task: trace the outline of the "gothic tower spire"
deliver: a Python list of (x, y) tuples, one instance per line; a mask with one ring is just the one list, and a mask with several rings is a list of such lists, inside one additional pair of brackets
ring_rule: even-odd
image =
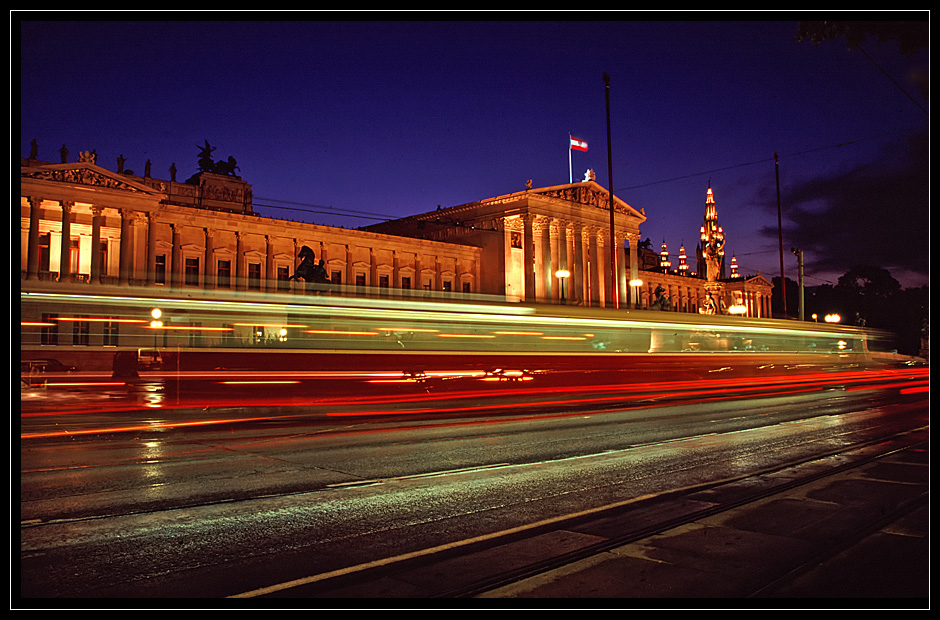
[[(719, 261), (719, 273), (718, 278), (722, 280), (725, 276), (724, 245), (724, 235), (722, 227), (718, 223), (717, 209), (711, 185), (709, 180), (706, 196), (704, 223), (700, 230), (700, 248), (702, 252), (710, 244), (714, 244), (714, 247), (718, 248)], [(703, 258), (700, 254), (698, 269), (699, 273), (706, 273), (706, 267), (703, 263)]]

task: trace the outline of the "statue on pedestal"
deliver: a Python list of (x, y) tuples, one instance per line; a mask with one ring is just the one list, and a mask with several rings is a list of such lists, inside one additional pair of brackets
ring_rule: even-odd
[(708, 282), (717, 282), (720, 273), (723, 243), (723, 240), (713, 236), (704, 249), (704, 255), (706, 263), (706, 277)]

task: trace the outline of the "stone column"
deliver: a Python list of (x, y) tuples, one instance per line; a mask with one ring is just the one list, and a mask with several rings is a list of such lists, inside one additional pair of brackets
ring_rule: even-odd
[(134, 215), (129, 211), (123, 208), (120, 212), (121, 223), (120, 244), (119, 260), (118, 281), (118, 285), (126, 285), (129, 281), (131, 277), (132, 249), (132, 234), (131, 221)]
[(624, 254), (624, 246), (625, 236), (621, 233), (617, 233), (613, 248), (616, 253), (616, 258), (618, 286), (617, 288), (618, 294), (618, 307), (623, 308), (629, 304), (629, 289)]
[(541, 275), (540, 279), (542, 288), (541, 301), (550, 303), (553, 298), (554, 265), (552, 259), (551, 236), (552, 222), (552, 218), (548, 217), (541, 218), (540, 251), (541, 249)]
[(274, 262), (274, 242), (270, 235), (265, 235), (266, 251), (264, 281), (262, 288), (263, 291), (271, 292), (276, 290), (276, 276)]
[(157, 242), (157, 221), (154, 213), (148, 213), (148, 230), (146, 276), (146, 285), (151, 286), (155, 285), (155, 273)]
[(418, 291), (423, 291), (423, 281), (422, 270), (419, 252), (415, 252), (414, 257), (414, 275), (413, 290)]
[(524, 229), (523, 234), (523, 265), (525, 289), (525, 302), (532, 303), (536, 301), (535, 258), (535, 245), (533, 226), (533, 216), (529, 214), (522, 215)]
[(128, 233), (129, 237), (128, 246), (127, 278), (125, 282), (128, 285), (133, 285), (137, 277), (137, 271), (138, 261), (136, 255), (138, 244), (138, 238), (139, 226), (141, 219), (141, 214), (131, 211), (128, 224)]
[(579, 305), (584, 305), (587, 298), (585, 291), (586, 282), (585, 277), (583, 243), (583, 228), (580, 222), (576, 222), (572, 224), (573, 254), (572, 285), (569, 290), (573, 302)]
[[(299, 251), (299, 242), (297, 238), (293, 238), (293, 251), (292, 268), (289, 276), (293, 276), (296, 272), (296, 270), (299, 265), (298, 257)], [(303, 292), (304, 286), (301, 285), (299, 280), (288, 280), (291, 284), (291, 292), (295, 294), (299, 294)]]
[[(370, 261), (369, 276), (369, 280), (367, 284), (370, 287), (378, 287), (377, 268), (377, 261), (374, 248), (370, 247), (369, 250)], [(440, 270), (438, 268), (438, 273)]]
[[(639, 234), (627, 234), (629, 245), (630, 267), (630, 280), (635, 280), (639, 279), (638, 259), (638, 253), (637, 248), (640, 238)], [(640, 302), (640, 287), (629, 287), (631, 291), (630, 300), (630, 306), (637, 306)]]
[(38, 278), (39, 264), (39, 230), (40, 214), (42, 199), (35, 197), (28, 197), (28, 202), (30, 207), (29, 214), (29, 225), (27, 247), (27, 263), (26, 267), (27, 275), (27, 279), (34, 279)]
[(71, 268), (70, 261), (71, 254), (70, 241), (70, 226), (71, 210), (73, 203), (65, 201), (60, 201), (62, 211), (61, 220), (60, 260), (58, 281), (67, 283), (70, 279)]
[(178, 224), (170, 224), (172, 245), (170, 264), (168, 267), (168, 277), (171, 288), (176, 288), (181, 286), (181, 257), (180, 232)]
[(238, 291), (242, 291), (246, 289), (246, 282), (243, 282), (243, 275), (241, 255), (242, 254), (241, 245), (242, 243), (240, 234), (237, 230), (235, 233), (236, 245), (234, 263), (235, 261), (234, 270), (235, 285), (234, 290)]
[(568, 257), (568, 237), (567, 222), (559, 220), (556, 226), (556, 234), (555, 234), (557, 249), (556, 270), (565, 270), (569, 271), (569, 276), (563, 283), (560, 278), (555, 278), (558, 283), (558, 292), (557, 297), (560, 303), (563, 291), (565, 299), (564, 304), (569, 303), (571, 278)]
[(399, 256), (397, 250), (392, 249), (392, 281), (390, 285), (392, 288), (399, 289), (401, 288), (400, 275)]
[(560, 299), (558, 280), (554, 273), (559, 269), (559, 260), (558, 221), (554, 219), (550, 219), (546, 221), (546, 227), (550, 230), (547, 239), (548, 249), (546, 253), (547, 258), (546, 281), (548, 283), (548, 294), (546, 301), (557, 304)]
[(589, 243), (590, 299), (590, 306), (599, 306), (601, 298), (600, 295), (600, 269), (599, 265), (602, 261), (598, 244), (598, 233), (592, 226), (589, 230)]
[(101, 236), (102, 207), (96, 206), (92, 206), (92, 229), (91, 252), (91, 270), (89, 279), (89, 283), (96, 281), (100, 282), (102, 265), (101, 264), (101, 254), (100, 250)]
[(207, 226), (204, 230), (205, 240), (205, 253), (203, 275), (203, 285), (205, 289), (215, 288), (215, 279), (213, 271), (214, 245), (214, 239), (215, 231)]

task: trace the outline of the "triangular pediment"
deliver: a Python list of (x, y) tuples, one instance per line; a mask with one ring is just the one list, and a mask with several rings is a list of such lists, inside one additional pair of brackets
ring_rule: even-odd
[[(594, 180), (555, 186), (531, 190), (530, 193), (596, 208), (607, 211), (610, 197), (609, 191)], [(615, 211), (622, 214), (637, 218), (642, 222), (646, 219), (645, 214), (631, 206), (616, 196), (614, 196)]]
[(94, 187), (100, 189), (109, 189), (128, 192), (157, 197), (164, 196), (162, 192), (154, 188), (120, 174), (110, 171), (88, 162), (78, 162), (74, 163), (40, 165), (21, 168), (21, 179), (28, 179)]
[(750, 277), (745, 280), (748, 284), (751, 284), (763, 286), (771, 286), (772, 284), (769, 280), (762, 275), (763, 274), (758, 273), (757, 275)]

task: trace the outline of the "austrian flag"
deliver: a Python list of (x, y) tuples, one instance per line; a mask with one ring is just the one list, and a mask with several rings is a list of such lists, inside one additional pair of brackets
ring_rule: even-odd
[(570, 136), (570, 148), (574, 150), (584, 151), (588, 151), (588, 146), (586, 141), (580, 140), (576, 138)]

